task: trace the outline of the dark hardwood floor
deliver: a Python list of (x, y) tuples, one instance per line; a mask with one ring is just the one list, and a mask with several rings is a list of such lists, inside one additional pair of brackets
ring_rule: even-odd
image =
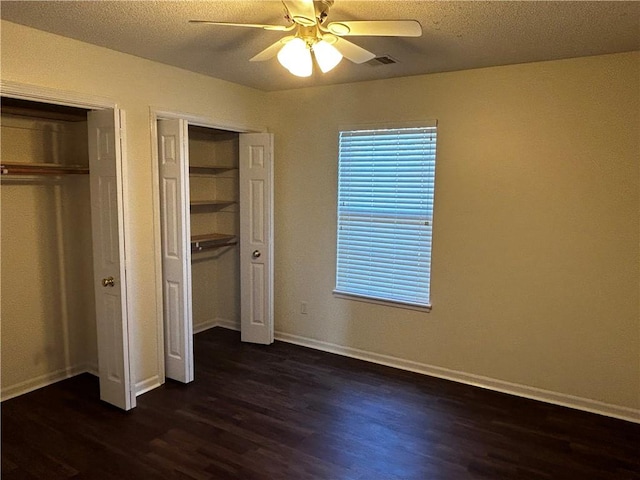
[(139, 397), (137, 408), (126, 414), (99, 401), (97, 378), (85, 374), (2, 403), (2, 479), (327, 479), (331, 480), (468, 479), (640, 479), (640, 425), (506, 395), (278, 342), (268, 347), (242, 344), (237, 332), (217, 328), (195, 335), (196, 381), (188, 386), (172, 382)]

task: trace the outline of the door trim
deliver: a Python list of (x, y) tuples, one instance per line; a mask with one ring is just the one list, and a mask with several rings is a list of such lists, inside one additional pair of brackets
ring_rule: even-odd
[(77, 92), (58, 90), (46, 87), (5, 80), (0, 80), (0, 91), (2, 96), (33, 101), (81, 108), (89, 110), (94, 109), (119, 108), (118, 104), (112, 99), (105, 97), (85, 94)]
[(188, 125), (192, 125), (238, 133), (267, 133), (267, 128), (263, 126), (252, 126), (230, 122), (222, 119), (184, 112), (168, 111), (161, 108), (151, 106), (149, 113), (149, 118), (151, 135), (152, 171), (153, 219), (154, 260), (156, 305), (157, 355), (157, 367), (159, 382), (161, 384), (165, 383), (164, 327), (162, 261), (161, 253), (162, 243), (161, 236), (160, 186), (157, 120), (164, 119), (182, 119), (187, 121)]

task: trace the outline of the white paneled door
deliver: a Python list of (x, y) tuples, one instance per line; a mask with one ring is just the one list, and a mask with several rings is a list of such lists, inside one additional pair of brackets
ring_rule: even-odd
[(191, 265), (189, 207), (188, 142), (188, 123), (183, 119), (158, 120), (158, 143), (162, 252), (165, 361), (165, 377), (186, 383), (194, 380), (192, 309)]
[(270, 344), (274, 342), (273, 299), (273, 134), (260, 133), (260, 134), (240, 134), (240, 259), (241, 281), (241, 339), (245, 342), (264, 344)]
[(122, 112), (117, 110), (88, 111), (88, 139), (90, 167), (91, 214), (92, 220), (94, 271), (100, 388), (101, 399), (126, 411), (136, 406), (135, 392), (131, 384), (129, 352), (124, 232), (123, 171)]

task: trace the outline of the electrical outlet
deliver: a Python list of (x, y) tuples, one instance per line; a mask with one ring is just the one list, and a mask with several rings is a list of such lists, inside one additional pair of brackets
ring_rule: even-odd
[(301, 302), (300, 307), (300, 313), (302, 314), (306, 314), (308, 313), (307, 302)]

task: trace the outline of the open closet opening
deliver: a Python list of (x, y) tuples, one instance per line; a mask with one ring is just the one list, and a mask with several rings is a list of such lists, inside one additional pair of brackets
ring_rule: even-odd
[(95, 297), (93, 287), (93, 261), (87, 123), (87, 110), (77, 108), (2, 97), (1, 104), (2, 171), (1, 206), (2, 346), (2, 398), (6, 399), (59, 380), (88, 371), (97, 375), (98, 364)]
[(166, 377), (186, 383), (194, 379), (193, 350), (193, 335), (223, 323), (235, 324), (239, 322), (240, 309), (239, 228), (239, 133), (189, 124), (181, 119), (158, 120), (158, 138), (162, 240), (163, 293)]
[(1, 104), (2, 164), (1, 212), (2, 338), (2, 398), (6, 399), (87, 371), (99, 376), (101, 399), (126, 410), (135, 407), (135, 393), (130, 381), (126, 280), (124, 260), (124, 225), (122, 113), (119, 109), (70, 106), (3, 95)]
[(190, 231), (193, 316), (193, 332), (198, 333), (219, 324), (238, 324), (240, 320), (239, 199), (239, 133), (204, 127), (189, 125), (188, 130), (189, 165)]
[(273, 167), (273, 135), (265, 133), (242, 133), (190, 123), (182, 118), (161, 118), (157, 120), (158, 192), (161, 241), (162, 286), (165, 377), (186, 383), (194, 379), (193, 335), (216, 326), (240, 329), (243, 341), (266, 344), (273, 343)]

